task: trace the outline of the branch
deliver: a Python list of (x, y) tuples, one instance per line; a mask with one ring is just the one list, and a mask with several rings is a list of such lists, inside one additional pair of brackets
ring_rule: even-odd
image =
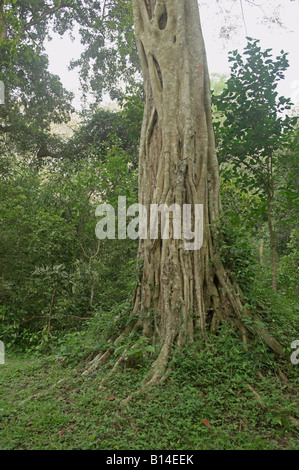
[(256, 399), (258, 404), (262, 409), (266, 409), (267, 408), (262, 398), (254, 388), (248, 384), (247, 383), (247, 387), (252, 393)]
[(247, 3), (256, 7), (260, 8), (260, 9), (262, 12), (264, 16), (268, 21), (269, 19), (269, 18), (266, 13), (262, 6), (259, 4), (257, 4), (253, 1), (249, 0), (245, 0)]
[(66, 3), (61, 3), (61, 4), (49, 9), (37, 18), (29, 22), (24, 25), (23, 26), (19, 34), (22, 34), (33, 26), (37, 25), (38, 24), (43, 21), (46, 17), (50, 15), (50, 16), (54, 14), (61, 9), (64, 8), (70, 7), (71, 6)]
[(243, 0), (240, 0), (241, 11), (242, 13), (242, 17), (244, 25), (246, 37), (248, 36), (247, 26), (246, 23), (244, 11), (243, 4)]

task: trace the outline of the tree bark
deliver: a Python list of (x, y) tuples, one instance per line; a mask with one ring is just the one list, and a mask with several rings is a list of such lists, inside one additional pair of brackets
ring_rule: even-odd
[[(184, 204), (204, 204), (204, 245), (200, 251), (185, 251), (183, 240), (140, 240), (138, 257), (143, 266), (141, 277), (135, 300), (135, 311), (142, 311), (143, 334), (148, 337), (154, 336), (155, 343), (163, 338), (165, 362), (175, 340), (181, 346), (186, 338), (193, 339), (196, 326), (204, 330), (208, 321), (216, 327), (219, 321), (220, 309), (219, 279), (215, 279), (216, 271), (209, 261), (215, 257), (215, 252), (210, 225), (218, 219), (220, 207), (218, 166), (215, 149), (211, 115), (210, 87), (205, 48), (201, 31), (197, 0), (156, 1), (152, 0), (142, 1), (134, 0), (134, 10), (136, 38), (143, 72), (146, 95), (146, 103), (141, 138), (139, 168), (139, 202), (145, 206), (150, 214), (150, 204), (165, 204), (169, 207), (176, 203), (182, 208)], [(222, 282), (226, 273), (221, 270)], [(213, 318), (208, 314), (214, 312)]]
[(260, 242), (260, 251), (259, 249), (260, 255), (260, 263), (262, 266), (263, 262), (264, 246), (264, 242), (263, 238)]
[(170, 239), (166, 240), (140, 240), (139, 246), (138, 261), (142, 268), (134, 302), (134, 313), (139, 315), (138, 327), (142, 328), (144, 337), (153, 338), (153, 343), (160, 344), (161, 349), (150, 380), (157, 381), (165, 371), (173, 345), (180, 347), (188, 340), (192, 341), (197, 330), (215, 329), (225, 317), (237, 325), (243, 335), (244, 344), (248, 341), (246, 328), (242, 322), (244, 313), (238, 287), (234, 290), (218, 254), (217, 237), (214, 227), (218, 220), (221, 208), (219, 174), (212, 123), (210, 85), (205, 47), (201, 29), (197, 0), (133, 0), (136, 39), (142, 67), (146, 96), (146, 102), (141, 136), (139, 170), (139, 202), (145, 206), (150, 214), (150, 204), (177, 204), (181, 207), (185, 204), (202, 204), (204, 209), (204, 242), (200, 251), (186, 251), (183, 240)]

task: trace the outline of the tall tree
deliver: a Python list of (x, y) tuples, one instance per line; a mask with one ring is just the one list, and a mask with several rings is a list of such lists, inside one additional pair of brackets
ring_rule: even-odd
[(51, 39), (54, 32), (63, 35), (67, 32), (71, 33), (75, 25), (80, 27), (81, 41), (85, 48), (80, 58), (72, 63), (73, 68), (79, 65), (83, 91), (89, 94), (94, 93), (96, 107), (102, 100), (103, 92), (107, 92), (114, 98), (123, 97), (123, 91), (120, 85), (120, 79), (126, 83), (136, 83), (134, 78), (140, 69), (134, 37), (132, 11), (130, 0), (37, 0), (33, 1), (11, 0), (0, 0), (0, 79), (5, 83), (6, 97), (6, 106), (0, 107), (0, 145), (4, 135), (6, 149), (9, 141), (17, 145), (18, 150), (36, 151), (37, 157), (52, 156), (59, 157), (58, 147), (62, 144), (50, 133), (50, 124), (67, 122), (73, 109), (71, 103), (73, 95), (64, 89), (58, 76), (51, 74), (48, 70), (48, 59), (45, 53), (45, 41)]
[[(197, 0), (133, 0), (135, 32), (144, 81), (146, 100), (141, 136), (139, 162), (139, 202), (145, 206), (149, 215), (151, 204), (171, 206), (176, 203), (181, 209), (184, 204), (203, 204), (204, 226), (203, 245), (201, 250), (190, 251), (185, 249), (184, 239), (177, 239), (172, 231), (170, 239), (151, 240), (148, 233), (148, 238), (139, 242), (138, 263), (140, 267), (139, 280), (135, 294), (131, 321), (126, 332), (139, 332), (160, 348), (158, 356), (147, 379), (148, 386), (162, 379), (167, 370), (173, 349), (179, 349), (188, 341), (192, 341), (197, 331), (215, 330), (225, 317), (240, 330), (245, 344), (249, 341), (250, 331), (258, 330), (268, 345), (279, 354), (283, 351), (278, 342), (268, 334), (261, 322), (255, 324), (249, 311), (243, 307), (239, 288), (233, 284), (219, 256), (216, 225), (221, 211), (219, 175), (211, 113), (210, 83), (204, 42), (202, 34)], [(87, 372), (93, 370), (98, 364), (106, 361), (109, 355), (109, 351), (94, 359)], [(125, 352), (118, 361), (116, 366), (126, 358)]]
[(43, 52), (43, 43), (48, 34), (48, 25), (49, 19), (59, 12), (63, 5), (58, 2), (56, 6), (50, 6), (45, 2), (37, 1), (31, 2), (0, 0), (0, 79), (5, 83), (5, 106), (0, 106), (0, 144), (4, 135), (6, 149), (11, 144), (19, 150), (35, 151), (38, 157), (48, 156), (48, 141), (53, 139), (50, 134), (50, 123), (61, 123), (67, 121), (72, 110), (71, 102), (73, 95), (64, 89), (58, 76), (51, 74), (48, 70), (48, 59)]
[(273, 277), (273, 290), (277, 292), (277, 277), (278, 255), (275, 228), (273, 222), (273, 208), (277, 186), (276, 181), (276, 176), (279, 157), (278, 150), (290, 145), (291, 135), (297, 119), (284, 114), (291, 109), (291, 100), (278, 95), (277, 88), (279, 80), (283, 79), (285, 71), (288, 66), (287, 54), (282, 50), (280, 55), (274, 59), (269, 48), (263, 52), (258, 41), (248, 37), (248, 43), (244, 50), (243, 56), (236, 50), (231, 53), (229, 57), (231, 64), (231, 76), (227, 82), (227, 86), (219, 96), (215, 96), (214, 102), (221, 116), (217, 126), (219, 142), (219, 157), (221, 162), (229, 163), (231, 169), (238, 178), (240, 184), (261, 194), (264, 202), (261, 206), (261, 214), (267, 221), (272, 253)]

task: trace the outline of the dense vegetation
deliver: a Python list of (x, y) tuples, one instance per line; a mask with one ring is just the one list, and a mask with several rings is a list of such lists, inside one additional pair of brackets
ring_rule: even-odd
[[(289, 99), (277, 95), (276, 87), (288, 66), (287, 53), (273, 59), (271, 50), (262, 51), (257, 40), (249, 38), (245, 51), (233, 51), (230, 56), (232, 76), (213, 82), (213, 113), (221, 175), (222, 219), (217, 228), (221, 255), (232, 279), (238, 281), (248, 305), (257, 312), (284, 347), (285, 358), (277, 360), (259, 336), (245, 349), (233, 328), (226, 321), (212, 334), (198, 334), (195, 342), (172, 359), (173, 372), (163, 386), (134, 398), (130, 408), (119, 408), (120, 401), (139, 387), (148, 364), (157, 352), (155, 347), (136, 334), (126, 338), (114, 349), (112, 359), (105, 369), (82, 378), (87, 362), (110, 345), (109, 341), (128, 321), (136, 279), (136, 242), (131, 240), (97, 240), (95, 208), (104, 201), (117, 207), (118, 195), (127, 196), (128, 205), (137, 202), (138, 171), (137, 156), (144, 101), (143, 91), (138, 79), (124, 93), (115, 88), (115, 69), (109, 69), (107, 87), (120, 106), (116, 112), (95, 105), (75, 118), (76, 123), (71, 133), (55, 132), (55, 125), (65, 126), (72, 116), (71, 95), (63, 88), (58, 78), (49, 74), (41, 43), (48, 32), (43, 2), (33, 2), (35, 7), (27, 11), (25, 2), (11, 1), (14, 17), (0, 0), (1, 15), (5, 12), (9, 26), (0, 43), (0, 79), (14, 84), (6, 90), (6, 106), (0, 105), (0, 339), (5, 343), (7, 362), (0, 366), (0, 448), (7, 449), (291, 449), (298, 447), (297, 366), (290, 363), (291, 345), (298, 337), (299, 236), (298, 215), (299, 133), (295, 109)], [(85, 15), (75, 7), (73, 14), (82, 26), (85, 43), (89, 45), (79, 61), (83, 80), (100, 96), (103, 90), (93, 77), (116, 51), (120, 54), (114, 62), (132, 78), (138, 67), (130, 26), (132, 19), (126, 1), (113, 13), (118, 20), (113, 24), (105, 19), (102, 26), (108, 37), (93, 36), (92, 1)], [(129, 367), (110, 376), (104, 374), (126, 348), (131, 345)], [(55, 28), (63, 34), (72, 20), (71, 1), (68, 9), (55, 17)], [(117, 29), (124, 32), (106, 51), (104, 45)], [(94, 75), (90, 77), (89, 62), (95, 58)], [(26, 34), (32, 26), (37, 28), (31, 36)], [(131, 66), (126, 69), (129, 52)]]

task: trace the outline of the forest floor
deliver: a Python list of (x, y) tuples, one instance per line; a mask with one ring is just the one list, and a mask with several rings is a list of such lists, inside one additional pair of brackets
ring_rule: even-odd
[(107, 380), (104, 387), (99, 387), (104, 371), (97, 371), (86, 377), (80, 376), (85, 367), (59, 361), (53, 356), (38, 357), (7, 354), (6, 363), (0, 366), (0, 450), (27, 450), (53, 449), (66, 450), (191, 450), (257, 450), (280, 449), (291, 450), (299, 448), (298, 375), (298, 366), (285, 365), (289, 372), (289, 382), (284, 382), (279, 375), (278, 368), (262, 360), (260, 351), (256, 361), (247, 354), (236, 339), (227, 337), (224, 348), (224, 338), (218, 337), (211, 340), (209, 347), (183, 351), (176, 364), (175, 371), (164, 384), (136, 396), (124, 407), (120, 406), (121, 401), (130, 393), (139, 388), (150, 358), (141, 366), (131, 369), (120, 370)]

